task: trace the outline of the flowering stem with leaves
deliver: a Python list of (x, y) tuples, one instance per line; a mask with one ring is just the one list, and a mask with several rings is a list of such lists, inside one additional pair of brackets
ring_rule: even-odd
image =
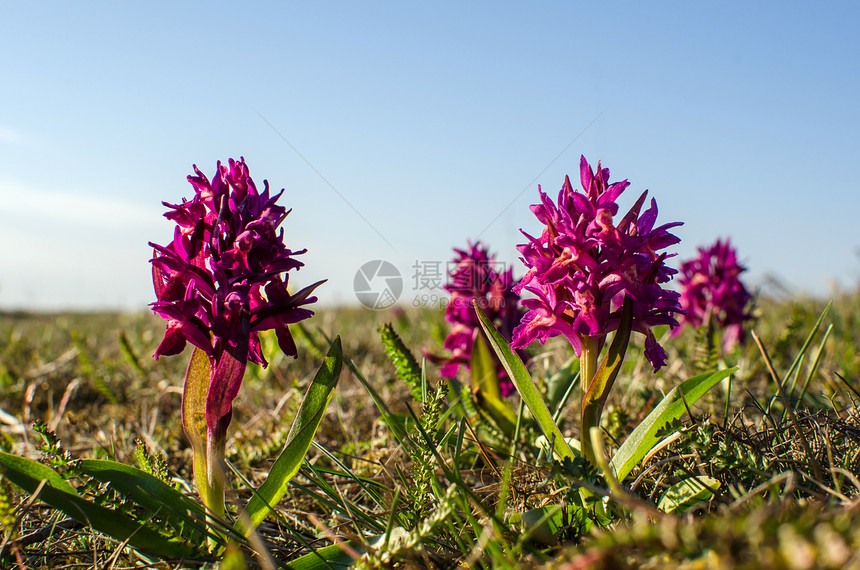
[[(676, 271), (664, 264), (668, 255), (659, 251), (680, 241), (667, 230), (682, 224), (672, 223), (656, 227), (657, 207), (653, 198), (646, 212), (639, 214), (647, 195), (646, 190), (617, 224), (613, 220), (619, 209), (616, 200), (630, 184), (626, 181), (609, 184), (609, 170), (598, 166), (596, 174), (583, 156), (580, 163), (580, 176), (583, 192), (574, 190), (567, 176), (556, 203), (540, 190), (541, 203), (531, 206), (532, 211), (545, 228), (537, 239), (523, 231), (529, 243), (517, 246), (529, 271), (513, 291), (533, 293), (534, 297), (521, 302), (529, 310), (513, 333), (512, 348), (523, 348), (536, 340), (543, 343), (551, 337), (563, 334), (580, 358), (582, 390), (581, 441), (583, 455), (594, 463), (588, 431), (599, 424), (601, 411), (623, 360), (630, 334), (633, 330), (645, 335), (645, 355), (656, 371), (666, 363), (666, 353), (656, 340), (651, 328), (658, 325), (678, 326), (674, 315), (680, 311), (679, 293), (663, 288)], [(599, 367), (598, 360), (609, 333), (615, 331), (617, 335)]]
[(240, 388), (248, 361), (266, 366), (259, 339), (259, 331), (274, 329), (281, 350), (294, 358), (298, 354), (288, 326), (309, 317), (314, 313), (303, 306), (317, 301), (311, 294), (321, 281), (292, 294), (287, 291), (288, 271), (302, 267), (303, 263), (293, 258), (306, 250), (291, 251), (283, 244), (283, 229), (278, 229), (289, 212), (276, 203), (282, 192), (270, 198), (267, 181), (259, 193), (243, 159), (236, 161), (231, 159), (226, 166), (219, 162), (212, 182), (195, 167), (196, 176), (187, 177), (195, 191), (194, 197), (177, 205), (164, 203), (170, 210), (164, 216), (176, 223), (173, 240), (166, 246), (149, 243), (156, 250), (152, 261), (154, 287), (158, 300), (151, 304), (153, 311), (168, 320), (165, 337), (156, 350), (155, 357), (181, 353), (188, 342), (195, 346), (186, 375), (182, 406), (183, 426), (193, 448), (193, 463), (198, 492), (211, 516), (222, 520), (224, 514), (225, 454), (228, 427), (232, 417), (232, 403)]

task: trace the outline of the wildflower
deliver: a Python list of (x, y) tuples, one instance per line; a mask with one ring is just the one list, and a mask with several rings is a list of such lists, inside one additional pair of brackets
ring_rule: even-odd
[[(555, 203), (539, 189), (541, 202), (530, 209), (545, 226), (539, 239), (523, 232), (529, 242), (518, 247), (528, 271), (513, 292), (530, 292), (534, 297), (521, 301), (528, 311), (513, 332), (512, 348), (524, 348), (536, 340), (544, 344), (549, 337), (564, 335), (579, 357), (582, 390), (581, 443), (583, 455), (595, 465), (589, 430), (598, 425), (602, 409), (623, 360), (631, 330), (645, 335), (645, 356), (657, 372), (667, 361), (666, 353), (656, 340), (651, 328), (657, 325), (678, 326), (673, 314), (681, 311), (678, 293), (661, 287), (677, 272), (664, 264), (668, 254), (660, 251), (680, 241), (668, 231), (681, 223), (665, 224), (655, 228), (657, 205), (653, 198), (646, 212), (639, 214), (648, 192), (644, 192), (616, 225), (614, 219), (620, 209), (616, 201), (629, 184), (627, 180), (609, 184), (609, 171), (598, 164), (596, 175), (583, 156), (580, 162), (580, 178), (584, 193), (574, 190), (567, 176)], [(608, 333), (618, 331), (600, 373), (597, 367), (597, 360)]]
[[(440, 372), (443, 377), (454, 378), (462, 364), (469, 369), (474, 344), (481, 333), (481, 327), (471, 301), (476, 301), (488, 318), (497, 325), (499, 331), (508, 339), (522, 316), (522, 310), (519, 306), (519, 295), (511, 291), (514, 283), (511, 267), (503, 271), (484, 243), (468, 243), (467, 250), (455, 249), (456, 257), (450, 266), (448, 283), (443, 288), (452, 295), (446, 309), (446, 320), (453, 325), (443, 347), (452, 352), (451, 357), (433, 359), (444, 364)], [(513, 384), (498, 362), (499, 387), (503, 398), (514, 392)]]
[[(681, 289), (680, 303), (686, 313), (681, 320), (681, 325), (691, 325), (695, 327), (710, 327), (716, 330), (723, 330), (723, 350), (728, 353), (738, 342), (743, 342), (745, 337), (744, 323), (753, 317), (748, 309), (752, 296), (742, 283), (739, 276), (746, 268), (738, 263), (735, 249), (727, 237), (724, 241), (719, 239), (709, 247), (699, 247), (697, 257), (681, 264), (679, 282)], [(675, 335), (681, 330), (676, 328)]]
[(316, 301), (310, 294), (322, 281), (291, 295), (287, 290), (288, 272), (304, 265), (293, 257), (306, 252), (287, 249), (283, 242), (283, 229), (277, 230), (289, 212), (276, 203), (283, 191), (270, 198), (267, 180), (262, 194), (258, 191), (243, 159), (237, 162), (230, 158), (227, 166), (219, 163), (211, 183), (194, 165), (196, 175), (187, 177), (196, 192), (193, 198), (176, 205), (163, 202), (170, 209), (164, 216), (176, 224), (173, 240), (165, 246), (149, 243), (155, 249), (152, 263), (154, 287), (158, 300), (151, 304), (152, 311), (168, 320), (165, 336), (155, 351), (155, 357), (179, 354), (189, 342), (208, 357), (208, 383), (205, 388), (205, 425), (199, 431), (188, 418), (200, 411), (191, 399), (189, 382), (195, 381), (190, 365), (183, 400), (183, 426), (208, 473), (199, 473), (195, 459), (195, 474), (204, 503), (217, 514), (223, 514), (223, 482), (219, 491), (214, 472), (223, 460), (227, 429), (232, 416), (232, 402), (239, 390), (248, 360), (267, 366), (260, 347), (259, 332), (274, 329), (281, 351), (295, 357), (298, 351), (287, 326), (313, 315), (305, 306)]
[(639, 213), (647, 194), (647, 189), (616, 226), (612, 222), (619, 209), (616, 200), (630, 184), (626, 181), (609, 184), (609, 170), (598, 166), (596, 176), (583, 156), (580, 165), (583, 193), (574, 190), (567, 176), (556, 203), (540, 190), (541, 203), (530, 208), (545, 227), (540, 237), (536, 239), (523, 231), (529, 243), (517, 246), (529, 271), (514, 289), (517, 293), (528, 291), (536, 297), (521, 301), (529, 310), (513, 334), (513, 347), (522, 348), (537, 340), (544, 344), (549, 337), (564, 335), (580, 356), (583, 339), (589, 337), (597, 340), (599, 351), (607, 334), (619, 327), (621, 307), (625, 299), (630, 299), (632, 307), (632, 329), (646, 336), (645, 355), (656, 371), (666, 363), (666, 353), (653, 336), (650, 328), (657, 325), (678, 326), (673, 314), (680, 312), (679, 293), (661, 287), (677, 272), (663, 263), (669, 255), (660, 251), (680, 241), (667, 230), (683, 224), (676, 222), (654, 228), (658, 207), (653, 199), (645, 213)]

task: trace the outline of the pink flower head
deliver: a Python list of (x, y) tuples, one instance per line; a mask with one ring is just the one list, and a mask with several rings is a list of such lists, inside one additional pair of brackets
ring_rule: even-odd
[(583, 192), (574, 190), (567, 176), (555, 203), (539, 189), (541, 202), (530, 209), (545, 226), (539, 239), (523, 232), (529, 243), (517, 246), (529, 271), (514, 289), (517, 293), (528, 291), (535, 296), (521, 301), (529, 310), (513, 332), (512, 348), (524, 348), (538, 339), (542, 344), (550, 337), (564, 335), (580, 356), (582, 336), (596, 337), (601, 347), (608, 332), (618, 329), (621, 307), (627, 297), (632, 301), (632, 329), (646, 335), (645, 355), (656, 371), (666, 363), (666, 354), (653, 335), (651, 327), (658, 325), (678, 326), (673, 314), (681, 311), (678, 293), (661, 287), (677, 272), (664, 264), (665, 259), (674, 255), (658, 252), (680, 241), (667, 230), (683, 224), (677, 222), (655, 227), (657, 206), (653, 198), (646, 212), (639, 214), (647, 194), (647, 189), (627, 213), (616, 223), (615, 218), (619, 208), (616, 200), (630, 184), (626, 181), (609, 184), (609, 171), (598, 164), (596, 175), (583, 156), (580, 165), (580, 176)]
[(158, 300), (150, 305), (153, 311), (168, 320), (166, 333), (154, 356), (179, 354), (189, 342), (209, 355), (211, 380), (206, 417), (210, 427), (230, 417), (232, 400), (239, 391), (247, 360), (266, 366), (258, 336), (259, 331), (274, 329), (282, 352), (295, 357), (298, 352), (287, 325), (306, 319), (314, 313), (303, 306), (318, 300), (311, 293), (322, 281), (291, 295), (287, 289), (288, 272), (304, 265), (293, 257), (306, 251), (291, 251), (283, 244), (283, 229), (278, 229), (289, 212), (276, 203), (283, 191), (270, 198), (267, 180), (263, 192), (259, 193), (243, 159), (237, 162), (230, 158), (227, 166), (219, 162), (212, 183), (194, 166), (196, 176), (187, 176), (196, 193), (193, 198), (176, 205), (163, 202), (170, 209), (164, 216), (176, 224), (173, 240), (165, 246), (149, 243), (155, 249), (152, 262), (154, 287)]
[(682, 326), (687, 324), (697, 327), (712, 324), (724, 331), (723, 340), (723, 348), (727, 352), (738, 342), (743, 342), (745, 335), (743, 324), (753, 317), (748, 310), (752, 296), (738, 277), (747, 269), (738, 263), (736, 251), (728, 238), (723, 241), (718, 239), (711, 247), (699, 247), (697, 257), (681, 264), (679, 282), (681, 289), (680, 303), (686, 313), (681, 320)]
[[(505, 337), (509, 338), (522, 315), (522, 310), (519, 306), (519, 295), (511, 291), (514, 284), (511, 267), (506, 269), (489, 254), (487, 247), (480, 242), (469, 243), (467, 250), (455, 249), (456, 257), (449, 265), (449, 281), (443, 288), (452, 295), (446, 309), (446, 320), (453, 325), (443, 346), (453, 354), (448, 358), (434, 360), (445, 363), (440, 372), (443, 377), (455, 377), (461, 365), (470, 367), (472, 347), (481, 328), (472, 301), (474, 300), (489, 319)], [(514, 392), (514, 386), (499, 364), (500, 389), (504, 398)]]

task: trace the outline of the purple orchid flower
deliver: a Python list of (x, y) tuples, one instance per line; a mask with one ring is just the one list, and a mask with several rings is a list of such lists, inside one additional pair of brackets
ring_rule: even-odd
[(514, 288), (515, 292), (529, 291), (535, 298), (524, 299), (522, 304), (529, 309), (521, 323), (513, 332), (513, 348), (524, 348), (536, 340), (543, 343), (551, 337), (563, 334), (580, 356), (584, 337), (596, 338), (599, 351), (607, 334), (619, 327), (622, 303), (629, 298), (632, 306), (632, 329), (646, 336), (646, 356), (656, 371), (666, 363), (666, 354), (654, 337), (650, 327), (658, 325), (678, 326), (674, 315), (681, 312), (678, 293), (662, 287), (677, 272), (664, 263), (668, 255), (659, 251), (680, 241), (667, 230), (683, 224), (676, 222), (654, 228), (657, 215), (657, 205), (653, 198), (646, 212), (639, 214), (647, 194), (647, 189), (616, 225), (613, 220), (619, 209), (616, 200), (630, 184), (626, 181), (609, 184), (609, 170), (598, 165), (596, 175), (583, 156), (580, 165), (581, 182), (585, 193), (575, 191), (567, 177), (555, 203), (539, 189), (541, 203), (530, 208), (545, 228), (538, 239), (524, 232), (529, 243), (517, 246), (528, 269), (524, 278)]
[[(719, 240), (709, 247), (699, 247), (697, 257), (681, 264), (679, 282), (681, 289), (680, 303), (686, 313), (681, 320), (681, 325), (690, 325), (696, 327), (710, 327), (723, 331), (723, 351), (728, 352), (739, 342), (743, 342), (745, 338), (744, 323), (753, 318), (748, 308), (753, 297), (740, 280), (740, 274), (747, 269), (738, 263), (736, 251), (728, 238)], [(676, 329), (673, 333), (678, 334), (681, 329)]]
[[(514, 283), (511, 267), (504, 270), (481, 242), (469, 243), (466, 250), (454, 249), (456, 256), (450, 264), (448, 283), (443, 288), (452, 295), (446, 309), (446, 320), (453, 325), (443, 347), (451, 352), (451, 356), (446, 358), (433, 357), (434, 361), (444, 364), (439, 374), (448, 378), (455, 377), (461, 365), (469, 369), (474, 345), (481, 330), (472, 302), (476, 301), (488, 318), (506, 338), (510, 338), (514, 328), (518, 324), (523, 312), (519, 305), (519, 295), (511, 291)], [(506, 397), (514, 392), (514, 387), (500, 363), (497, 363), (501, 396)], [(520, 356), (527, 360), (528, 354), (522, 350)]]

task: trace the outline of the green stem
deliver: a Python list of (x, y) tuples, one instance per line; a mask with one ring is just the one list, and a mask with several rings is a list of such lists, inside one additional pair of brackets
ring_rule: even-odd
[(596, 466), (594, 452), (589, 435), (591, 427), (599, 426), (601, 407), (599, 402), (587, 397), (588, 391), (597, 371), (598, 343), (597, 337), (581, 335), (582, 350), (580, 358), (580, 381), (582, 389), (582, 394), (580, 442), (582, 455), (592, 464)]
[[(230, 414), (212, 429), (207, 425), (206, 414), (207, 398), (212, 379), (210, 372), (213, 365), (205, 352), (195, 348), (187, 371), (182, 398), (182, 425), (192, 447), (194, 477), (198, 493), (207, 511), (207, 521), (213, 534), (221, 534), (218, 530), (223, 525), (223, 521), (225, 510), (225, 456), (227, 428), (230, 422)], [(208, 543), (210, 551), (215, 552), (219, 542), (216, 537), (210, 536)]]
[[(194, 449), (193, 466), (198, 493), (206, 509), (207, 524), (213, 534), (222, 535), (220, 529), (225, 516), (225, 464), (226, 434), (218, 434), (208, 430), (205, 445), (205, 450)], [(210, 536), (207, 541), (210, 552), (215, 552), (218, 547), (218, 541), (214, 536)]]
[(206, 478), (207, 490), (203, 500), (208, 512), (213, 518), (223, 520), (225, 513), (225, 468), (226, 434), (220, 434), (209, 432), (207, 440)]

